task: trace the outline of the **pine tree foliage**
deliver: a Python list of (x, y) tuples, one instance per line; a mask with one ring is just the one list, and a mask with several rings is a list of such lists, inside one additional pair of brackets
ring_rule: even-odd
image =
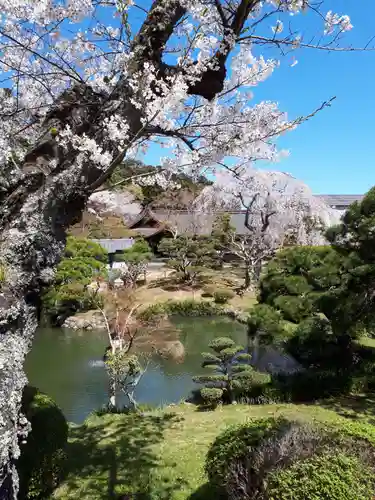
[(177, 274), (183, 281), (192, 282), (196, 280), (201, 272), (207, 267), (211, 267), (217, 264), (218, 258), (215, 248), (215, 242), (205, 237), (193, 236), (187, 234), (183, 234), (173, 238), (164, 238), (160, 243), (158, 250), (169, 258), (167, 265), (175, 270)]
[(249, 363), (251, 359), (250, 355), (244, 352), (244, 348), (240, 345), (237, 345), (232, 339), (225, 337), (221, 337), (214, 340), (208, 345), (213, 352), (202, 353), (203, 358), (202, 367), (209, 369), (212, 372), (204, 375), (194, 377), (194, 381), (204, 385), (201, 391), (202, 399), (207, 403), (215, 405), (221, 401), (230, 403), (234, 401), (234, 393), (235, 389), (240, 389), (244, 381), (249, 381), (253, 375), (253, 370)]

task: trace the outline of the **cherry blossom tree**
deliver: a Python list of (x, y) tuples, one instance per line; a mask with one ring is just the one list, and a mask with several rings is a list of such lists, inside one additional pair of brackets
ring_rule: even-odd
[(245, 277), (243, 290), (254, 288), (259, 280), (262, 264), (274, 256), (276, 252), (286, 244), (317, 245), (326, 243), (323, 233), (327, 227), (338, 222), (340, 218), (339, 212), (328, 207), (321, 199), (314, 196), (308, 187), (288, 174), (269, 171), (261, 171), (248, 167), (240, 176), (236, 177), (227, 172), (218, 175), (214, 186), (207, 188), (200, 201), (205, 201), (206, 208), (225, 210), (240, 210), (244, 212), (244, 226), (240, 232), (230, 225), (230, 217), (224, 215), (215, 225), (213, 235), (217, 239), (219, 248), (236, 256), (243, 262), (245, 269)]
[[(19, 413), (22, 390), (26, 382), (22, 363), (30, 347), (37, 324), (36, 305), (41, 288), (51, 282), (55, 267), (64, 249), (66, 228), (79, 220), (89, 196), (104, 183), (122, 161), (136, 157), (154, 141), (166, 149), (166, 155), (162, 162), (166, 177), (181, 170), (193, 174), (225, 168), (229, 157), (232, 173), (238, 162), (276, 159), (279, 155), (273, 140), (281, 133), (292, 129), (314, 114), (290, 120), (271, 102), (251, 103), (251, 90), (277, 70), (279, 54), (305, 47), (326, 50), (356, 49), (339, 45), (342, 35), (352, 27), (348, 16), (324, 11), (324, 1), (290, 0), (158, 0), (138, 4), (133, 0), (0, 0), (0, 167), (1, 241), (0, 246), (1, 280), (0, 311), (0, 497), (5, 500), (17, 497), (17, 478), (15, 462), (19, 454), (18, 440), (27, 432), (27, 421)], [(320, 44), (299, 35), (297, 14), (303, 11), (322, 23)], [(267, 46), (275, 53), (267, 60), (261, 53)], [(328, 106), (328, 101), (316, 109)]]

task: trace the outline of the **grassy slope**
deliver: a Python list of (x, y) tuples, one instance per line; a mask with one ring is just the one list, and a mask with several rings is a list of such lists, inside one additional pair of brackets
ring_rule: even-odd
[[(72, 427), (69, 449), (69, 475), (52, 497), (56, 499), (102, 500), (108, 498), (116, 498), (115, 494), (144, 492), (141, 496), (131, 497), (147, 500), (161, 499), (176, 500), (207, 500), (211, 498), (203, 468), (205, 456), (210, 445), (220, 431), (229, 425), (242, 422), (249, 418), (264, 417), (283, 414), (298, 419), (316, 419), (320, 421), (332, 422), (340, 420), (350, 429), (354, 420), (344, 419), (334, 412), (315, 405), (307, 406), (301, 405), (227, 406), (212, 412), (197, 412), (195, 406), (183, 404), (151, 413), (146, 416), (107, 415), (103, 417), (90, 417), (86, 424), (78, 427)], [(357, 416), (365, 422), (371, 419), (364, 413)], [(370, 432), (375, 440), (375, 426)]]

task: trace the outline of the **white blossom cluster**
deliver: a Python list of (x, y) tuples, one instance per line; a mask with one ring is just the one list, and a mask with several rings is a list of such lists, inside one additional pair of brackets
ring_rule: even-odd
[(330, 11), (326, 14), (325, 21), (325, 34), (329, 35), (333, 33), (337, 29), (344, 32), (346, 31), (350, 31), (353, 27), (351, 23), (349, 15), (343, 15), (339, 16), (339, 15)]
[(109, 152), (104, 150), (95, 140), (90, 138), (85, 134), (80, 135), (74, 134), (69, 126), (67, 126), (58, 134), (57, 141), (64, 149), (68, 150), (70, 146), (79, 152), (75, 162), (78, 168), (86, 159), (103, 168), (109, 167), (114, 157)]
[(217, 179), (214, 185), (205, 188), (196, 201), (196, 206), (204, 210), (245, 210), (251, 205), (249, 215), (254, 234), (258, 233), (262, 227), (262, 215), (271, 214), (269, 227), (266, 234), (261, 237), (267, 247), (273, 249), (279, 247), (288, 232), (293, 231), (299, 244), (323, 244), (325, 240), (320, 229), (326, 228), (339, 222), (340, 218), (340, 213), (326, 205), (324, 201), (313, 195), (309, 187), (289, 174), (273, 171), (263, 171), (249, 167), (243, 176), (236, 178), (224, 171), (217, 174)]
[[(162, 79), (157, 77), (157, 69), (149, 60), (128, 80), (133, 92), (131, 103), (141, 114), (141, 123), (144, 128), (160, 128), (176, 138), (164, 163), (169, 168), (172, 164), (178, 168), (214, 168), (228, 157), (252, 160), (263, 159), (274, 160), (277, 154), (272, 139), (289, 127), (285, 114), (279, 112), (275, 103), (261, 103), (251, 107), (251, 89), (270, 76), (278, 65), (276, 60), (255, 56), (250, 44), (239, 45), (228, 61), (228, 70), (223, 90), (211, 103), (202, 98), (193, 100), (188, 94), (188, 86), (199, 80), (201, 73), (208, 69), (217, 69), (216, 52), (231, 50), (236, 43), (236, 35), (229, 30), (225, 30), (218, 10), (205, 0), (181, 0), (180, 4), (186, 8), (187, 14), (177, 28), (170, 56), (180, 70)], [(130, 25), (120, 30), (122, 16), (134, 7), (132, 1), (126, 0), (104, 3), (98, 8), (101, 14), (90, 20), (90, 28), (83, 30), (78, 23), (91, 15), (95, 6), (90, 0), (41, 1), (25, 0), (2, 1), (0, 3), (0, 71), (6, 75), (7, 83), (12, 90), (10, 97), (0, 96), (2, 110), (10, 110), (0, 119), (0, 158), (6, 158), (16, 149), (22, 150), (22, 142), (16, 140), (25, 135), (19, 131), (27, 131), (26, 136), (32, 141), (38, 133), (38, 126), (54, 100), (67, 88), (76, 83), (85, 82), (96, 90), (110, 94), (118, 82), (120, 75), (128, 72), (136, 53), (132, 54), (130, 39), (124, 33), (132, 30)], [(306, 0), (264, 0), (251, 12), (250, 19), (260, 17), (270, 8), (277, 8), (280, 15), (310, 10)], [(81, 140), (79, 163), (88, 158), (104, 168), (111, 164), (110, 154), (100, 145), (95, 146), (84, 134), (71, 140), (76, 145)], [(125, 117), (115, 113), (103, 124), (112, 140), (117, 141), (119, 149), (128, 145), (128, 125)], [(347, 32), (351, 27), (349, 16), (334, 14), (330, 10), (325, 17), (325, 31), (329, 35), (336, 27)], [(173, 8), (177, 0), (166, 0), (156, 7), (161, 11)], [(283, 20), (279, 18), (273, 28), (275, 36), (283, 31)], [(181, 142), (181, 137), (187, 138), (194, 149)], [(240, 4), (239, 0), (232, 2), (232, 10)], [(301, 43), (297, 35), (295, 41), (296, 48)], [(66, 131), (63, 140), (69, 140)], [(112, 14), (113, 24), (109, 22)], [(144, 141), (143, 149), (148, 147)], [(226, 13), (224, 1), (222, 7)]]

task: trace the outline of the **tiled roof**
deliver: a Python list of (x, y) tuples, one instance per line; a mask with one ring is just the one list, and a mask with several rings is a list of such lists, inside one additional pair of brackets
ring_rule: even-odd
[(365, 195), (357, 195), (349, 194), (351, 195), (335, 194), (320, 194), (322, 195), (315, 195), (320, 198), (327, 204), (332, 207), (336, 206), (341, 207), (347, 207), (351, 204), (356, 201), (361, 201)]
[(121, 239), (95, 239), (91, 240), (99, 244), (109, 253), (113, 253), (117, 251), (121, 251), (129, 248), (133, 245), (134, 241), (132, 238), (123, 238)]
[[(174, 226), (181, 233), (190, 233), (206, 235), (211, 233), (213, 224), (219, 212), (203, 212), (199, 211), (193, 212), (175, 211), (170, 213), (161, 211), (155, 211), (154, 213), (158, 220), (163, 222), (165, 226), (170, 226), (173, 231)], [(231, 212), (231, 224), (235, 229), (238, 234), (244, 234), (248, 233), (248, 229), (244, 226), (245, 220), (245, 211)]]
[(158, 233), (164, 230), (164, 227), (162, 226), (158, 227), (141, 227), (133, 229), (131, 230), (138, 234), (146, 238)]

